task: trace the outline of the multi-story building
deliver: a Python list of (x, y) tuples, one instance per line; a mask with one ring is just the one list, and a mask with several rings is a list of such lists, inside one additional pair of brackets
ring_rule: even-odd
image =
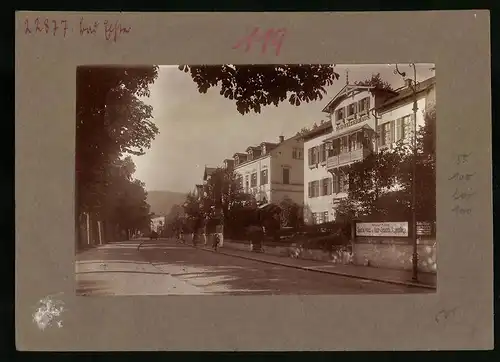
[[(407, 86), (397, 91), (366, 86), (346, 85), (323, 109), (330, 121), (319, 126), (303, 136), (305, 149), (307, 153), (307, 160), (304, 164), (304, 182), (309, 190), (304, 196), (305, 211), (304, 216), (306, 223), (321, 223), (335, 220), (335, 209), (340, 199), (346, 197), (349, 185), (346, 167), (357, 161), (361, 161), (370, 154), (384, 148), (390, 148), (398, 141), (411, 139), (411, 132), (413, 124), (413, 91)], [(417, 117), (417, 129), (425, 123), (424, 118), (425, 111), (435, 104), (435, 78), (432, 77), (418, 84), (416, 89), (418, 110)]]
[(298, 135), (287, 139), (280, 135), (279, 142), (275, 143), (267, 142), (263, 142), (257, 146), (250, 146), (243, 152), (239, 152), (234, 154), (232, 159), (228, 159), (224, 161), (224, 165), (233, 169), (238, 176), (240, 185), (245, 192), (253, 194), (258, 201), (278, 203), (283, 199), (288, 198), (301, 205), (304, 199), (304, 169), (303, 165), (304, 161), (304, 156), (303, 141)]

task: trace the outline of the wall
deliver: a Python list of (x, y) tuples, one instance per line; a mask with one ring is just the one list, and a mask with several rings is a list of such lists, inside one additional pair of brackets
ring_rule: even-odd
[[(271, 167), (271, 155), (266, 155), (266, 156), (250, 161), (238, 166), (234, 170), (235, 172), (243, 177), (243, 187), (246, 192), (250, 192), (255, 194), (258, 200), (262, 200), (265, 196), (267, 200), (271, 199), (270, 171)], [(245, 189), (245, 178), (248, 174), (250, 184), (251, 178), (251, 174), (257, 172), (257, 187), (250, 189)], [(268, 183), (264, 185), (261, 185), (261, 170), (268, 169)]]
[[(270, 201), (274, 203), (278, 203), (286, 197), (301, 205), (304, 199), (304, 143), (296, 138), (285, 140), (285, 141), (270, 152), (271, 156), (271, 169), (270, 176), (272, 191)], [(290, 184), (283, 184), (283, 168), (290, 168)], [(293, 159), (293, 148), (300, 148), (302, 151), (302, 159)]]
[[(353, 263), (357, 265), (369, 265), (375, 267), (412, 270), (412, 255), (413, 249), (412, 245), (408, 244), (374, 243), (363, 243), (355, 242), (353, 246)], [(418, 267), (419, 271), (426, 272), (437, 273), (436, 242), (432, 241), (418, 246)]]
[[(403, 103), (399, 103), (394, 107), (380, 114), (379, 125), (381, 125), (390, 121), (393, 121), (404, 116), (413, 115), (413, 99), (409, 98)], [(417, 101), (418, 110), (417, 111), (417, 130), (421, 127), (425, 125), (425, 120), (424, 116), (426, 108), (426, 97), (420, 95)]]
[[(304, 162), (304, 197), (303, 201), (306, 208), (304, 215), (304, 220), (306, 224), (310, 224), (313, 222), (311, 214), (314, 213), (319, 213), (327, 211), (329, 212), (329, 220), (333, 220), (334, 216), (332, 206), (332, 195), (328, 195), (309, 198), (308, 188), (309, 182), (320, 180), (327, 177), (331, 183), (332, 175), (326, 169), (325, 165), (319, 164), (316, 166), (309, 166), (307, 159)], [(304, 142), (304, 148), (305, 158), (307, 158), (309, 153), (308, 151), (310, 148), (318, 146), (322, 144), (324, 140), (330, 138), (333, 132), (329, 132)]]

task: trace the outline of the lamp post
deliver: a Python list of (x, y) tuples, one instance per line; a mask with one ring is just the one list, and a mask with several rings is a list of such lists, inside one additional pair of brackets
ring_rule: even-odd
[[(417, 91), (416, 87), (417, 83), (416, 76), (416, 67), (414, 63), (409, 63), (413, 70), (414, 75), (413, 79), (409, 79), (409, 86), (413, 93), (413, 124), (412, 147), (413, 156), (412, 159), (412, 203), (411, 207), (412, 211), (412, 244), (413, 248), (412, 257), (412, 281), (418, 281), (418, 253), (417, 242), (416, 219), (416, 169), (417, 147), (416, 139), (417, 135), (417, 121), (416, 119), (418, 107), (417, 102)], [(398, 74), (405, 79), (406, 73), (400, 71), (396, 63), (396, 69), (394, 70), (394, 74)]]
[(375, 148), (374, 146), (375, 154), (379, 153), (378, 152), (378, 138), (379, 136), (377, 132), (378, 126), (378, 115), (375, 109), (375, 108), (371, 110), (371, 112), (375, 120)]

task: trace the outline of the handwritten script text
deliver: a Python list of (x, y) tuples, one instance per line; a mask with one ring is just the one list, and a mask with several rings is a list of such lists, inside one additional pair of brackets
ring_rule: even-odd
[(77, 21), (58, 19), (42, 18), (38, 17), (34, 19), (30, 19), (26, 18), (24, 21), (24, 34), (33, 36), (40, 35), (45, 35), (58, 36), (66, 39), (70, 34), (75, 34), (79, 36), (99, 36), (107, 41), (116, 42), (121, 38), (131, 32), (131, 26), (125, 26), (118, 20), (114, 21), (104, 20), (102, 23), (98, 21), (89, 21), (82, 17)]
[(469, 164), (470, 153), (466, 154), (459, 154), (456, 158), (456, 164), (458, 167), (458, 171), (454, 172), (448, 179), (450, 181), (455, 181), (456, 185), (453, 193), (451, 197), (455, 204), (451, 211), (457, 216), (464, 215), (470, 215), (472, 212), (472, 208), (467, 203), (476, 193), (469, 187), (467, 187), (468, 182), (472, 180), (476, 173), (474, 172), (467, 172), (463, 169)]

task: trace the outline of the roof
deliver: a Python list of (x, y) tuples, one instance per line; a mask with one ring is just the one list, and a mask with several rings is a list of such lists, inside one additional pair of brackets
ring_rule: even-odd
[(250, 146), (246, 148), (247, 152), (249, 150), (258, 150), (262, 149), (258, 146)]
[(205, 179), (209, 176), (215, 172), (216, 168), (210, 167), (205, 167), (204, 176), (203, 178)]
[[(411, 97), (413, 95), (413, 91), (410, 87), (406, 87), (401, 89), (395, 97), (392, 97), (379, 106), (378, 109), (383, 109), (404, 99)], [(432, 87), (435, 83), (435, 75), (421, 82), (417, 83), (416, 90), (417, 94), (425, 91)]]
[(323, 141), (323, 142), (327, 142), (332, 140), (358, 131), (362, 129), (364, 129), (374, 131), (372, 127), (371, 127), (367, 124), (363, 124), (352, 128), (344, 130), (343, 132), (337, 133), (331, 137)]
[(327, 113), (330, 108), (337, 103), (338, 103), (350, 93), (351, 91), (355, 91), (370, 90), (374, 88), (373, 86), (363, 86), (346, 84), (328, 103), (324, 108), (322, 111)]
[[(273, 150), (274, 150), (280, 147), (285, 144), (294, 140), (298, 141), (301, 140), (302, 136), (298, 135), (300, 136), (295, 135), (279, 143), (275, 143), (263, 142), (260, 144), (273, 145)], [(247, 162), (252, 162), (266, 157), (270, 157), (270, 153), (265, 153), (267, 154), (260, 155), (257, 157), (239, 164), (235, 167), (239, 169), (239, 167), (247, 164)], [(243, 155), (247, 158), (247, 153), (235, 153), (235, 157), (237, 155)], [(255, 148), (260, 150), (260, 148), (259, 147), (255, 147)], [(254, 148), (252, 146), (248, 148)]]

